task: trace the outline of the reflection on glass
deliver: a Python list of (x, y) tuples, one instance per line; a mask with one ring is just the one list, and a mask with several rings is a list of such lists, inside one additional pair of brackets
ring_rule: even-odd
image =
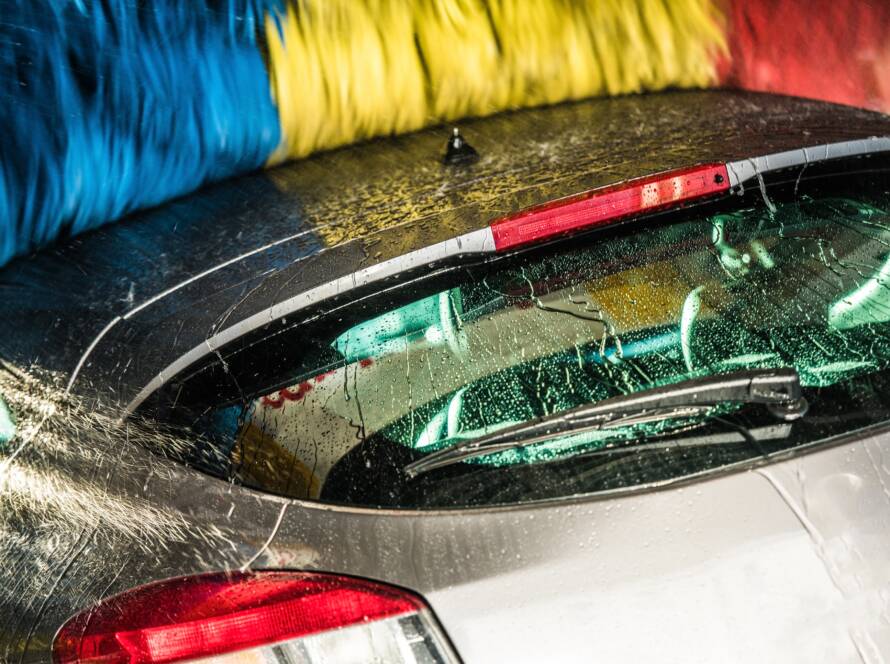
[[(890, 217), (881, 208), (850, 200), (830, 199), (781, 205), (773, 212), (744, 210), (583, 246), (486, 273), (462, 275), (451, 288), (368, 318), (331, 340), (341, 364), (250, 402), (224, 427), (238, 439), (233, 451), (241, 474), (284, 492), (317, 496), (332, 468), (361, 442), (375, 438), (422, 454), (534, 418), (614, 396), (711, 373), (750, 368), (795, 367), (806, 387), (823, 388), (886, 369), (890, 358), (890, 257)], [(691, 427), (696, 422), (670, 421), (587, 433), (472, 460), (477, 465), (525, 464)]]

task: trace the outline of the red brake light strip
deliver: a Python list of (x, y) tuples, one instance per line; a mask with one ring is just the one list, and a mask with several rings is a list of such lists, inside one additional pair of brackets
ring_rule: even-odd
[(491, 225), (496, 251), (504, 251), (567, 233), (610, 223), (644, 212), (658, 211), (681, 203), (728, 191), (730, 184), (725, 164), (707, 164), (672, 171), (628, 181), (541, 205), (495, 221)]

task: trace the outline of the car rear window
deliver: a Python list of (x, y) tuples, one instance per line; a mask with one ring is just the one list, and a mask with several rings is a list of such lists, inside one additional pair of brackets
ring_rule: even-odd
[[(341, 504), (405, 508), (436, 508), (513, 503), (660, 484), (751, 463), (886, 422), (890, 416), (890, 199), (883, 185), (797, 188), (788, 195), (742, 197), (734, 204), (579, 237), (498, 261), (458, 267), (429, 279), (419, 279), (289, 325), (273, 345), (262, 341), (237, 349), (244, 372), (235, 397), (219, 395), (177, 402), (167, 415), (193, 442), (183, 460), (220, 476), (275, 493)], [(782, 421), (759, 405), (726, 404), (699, 415), (562, 435), (542, 442), (480, 456), (411, 477), (404, 467), (434, 452), (518, 424), (610, 398), (713, 374), (768, 368), (796, 368), (810, 408), (800, 420)], [(200, 370), (184, 381), (200, 381)]]

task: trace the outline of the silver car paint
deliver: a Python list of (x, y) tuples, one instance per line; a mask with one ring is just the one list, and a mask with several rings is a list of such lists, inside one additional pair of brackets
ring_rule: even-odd
[[(16, 467), (5, 456), (0, 496), (47, 506), (47, 526), (23, 547), (6, 546), (0, 605), (5, 660), (26, 662), (47, 661), (52, 634), (71, 613), (87, 607), (96, 599), (154, 579), (216, 569), (312, 568), (370, 577), (411, 588), (424, 595), (465, 662), (528, 661), (666, 662), (881, 661), (890, 657), (887, 605), (890, 575), (890, 433), (876, 433), (762, 467), (721, 473), (676, 485), (513, 508), (418, 513), (342, 508), (273, 497), (221, 482), (155, 457), (113, 433), (96, 437), (90, 450), (68, 444), (66, 423), (58, 432), (50, 427), (66, 401), (49, 399), (39, 405), (14, 449), (44, 453), (45, 466)], [(42, 492), (52, 472), (66, 481), (54, 485), (57, 494)], [(89, 413), (91, 432), (113, 424)], [(85, 336), (76, 356), (91, 346), (100, 349), (101, 340)]]
[(413, 513), (342, 509), (295, 502), (286, 507), (276, 533), (253, 567), (260, 568), (298, 559), (304, 567), (368, 576), (418, 590), (425, 596), (467, 662), (620, 662), (637, 661), (690, 662), (880, 661), (890, 655), (890, 628), (886, 620), (890, 587), (890, 464), (890, 436), (883, 434), (762, 468), (661, 490), (517, 508), (431, 513)]

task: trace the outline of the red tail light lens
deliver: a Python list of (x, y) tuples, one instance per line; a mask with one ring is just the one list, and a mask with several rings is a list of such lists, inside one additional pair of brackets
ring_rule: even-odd
[(411, 593), (370, 581), (325, 574), (281, 572), (262, 572), (253, 574), (215, 574), (173, 579), (143, 586), (108, 599), (71, 619), (60, 631), (54, 643), (54, 660), (61, 664), (148, 664), (191, 661), (211, 657), (217, 663), (342, 661), (341, 653), (349, 653), (349, 661), (451, 661), (448, 645), (422, 601)]
[(526, 210), (494, 222), (491, 226), (497, 252), (533, 243), (555, 236), (613, 222), (639, 213), (661, 210), (689, 201), (727, 191), (729, 187), (726, 165), (721, 164), (707, 164), (645, 177), (598, 189)]

